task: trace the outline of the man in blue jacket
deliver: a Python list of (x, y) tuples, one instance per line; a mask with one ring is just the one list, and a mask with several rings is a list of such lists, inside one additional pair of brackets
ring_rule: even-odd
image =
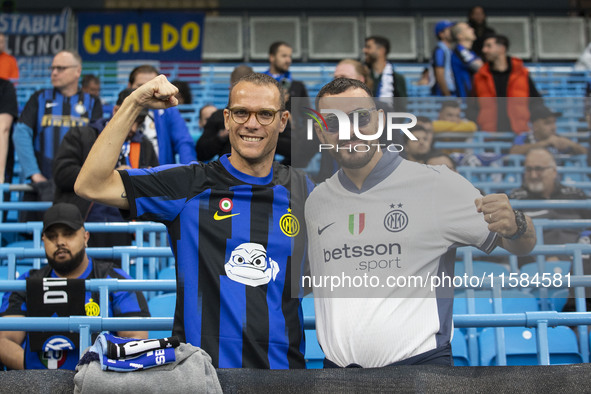
[[(185, 122), (177, 108), (166, 108), (168, 109), (150, 110), (148, 115), (145, 120), (143, 131), (144, 135), (148, 137), (152, 143), (158, 155), (158, 160), (161, 165), (176, 163), (175, 155), (179, 154), (179, 162), (183, 164), (196, 160), (196, 156), (193, 140), (189, 132)], [(128, 88), (135, 89), (159, 75), (158, 69), (150, 65), (142, 65), (133, 69), (129, 77)]]

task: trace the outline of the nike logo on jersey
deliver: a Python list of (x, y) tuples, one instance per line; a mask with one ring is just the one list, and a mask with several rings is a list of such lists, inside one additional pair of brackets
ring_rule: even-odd
[(218, 211), (216, 211), (214, 215), (214, 220), (219, 221), (219, 220), (223, 220), (229, 218), (233, 216), (239, 215), (239, 213), (234, 214), (220, 215), (219, 216)]
[(47, 102), (46, 104), (46, 108), (50, 108), (54, 107), (58, 105), (58, 103), (51, 102)]
[(320, 235), (329, 227), (334, 224), (336, 223), (334, 222), (331, 223), (326, 226), (322, 228), (319, 227), (317, 231), (318, 231), (318, 235)]

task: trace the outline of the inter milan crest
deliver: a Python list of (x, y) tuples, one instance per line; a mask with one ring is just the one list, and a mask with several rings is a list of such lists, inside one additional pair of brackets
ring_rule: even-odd
[(288, 213), (283, 215), (280, 219), (280, 228), (284, 234), (290, 237), (294, 237), (298, 234), (300, 229), (300, 225), (298, 219), (291, 213), (291, 209), (288, 208)]
[(99, 316), (100, 312), (100, 306), (90, 298), (88, 303), (85, 304), (85, 312), (87, 316)]
[(406, 213), (402, 210), (403, 204), (399, 203), (400, 204), (391, 204), (390, 206), (393, 210), (387, 213), (384, 219), (384, 226), (388, 231), (393, 232), (399, 232), (403, 230), (407, 227), (409, 219)]
[(78, 102), (74, 109), (75, 109), (76, 113), (78, 113), (80, 115), (84, 114), (86, 111), (86, 109), (82, 102)]

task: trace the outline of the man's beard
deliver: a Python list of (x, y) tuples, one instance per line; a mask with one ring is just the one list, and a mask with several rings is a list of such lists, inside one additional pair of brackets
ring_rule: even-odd
[[(340, 165), (342, 167), (349, 169), (359, 169), (364, 167), (371, 161), (377, 151), (375, 147), (366, 152), (356, 152), (353, 150), (353, 146), (351, 146), (352, 152), (348, 152), (347, 150), (343, 150), (342, 152), (338, 152), (335, 150), (330, 151), (333, 156)], [(352, 143), (359, 140), (357, 139), (352, 139), (351, 142)]]
[(54, 259), (46, 255), (48, 263), (56, 273), (62, 276), (66, 276), (79, 267), (83, 260), (85, 255), (85, 249), (83, 248), (70, 259), (59, 263)]

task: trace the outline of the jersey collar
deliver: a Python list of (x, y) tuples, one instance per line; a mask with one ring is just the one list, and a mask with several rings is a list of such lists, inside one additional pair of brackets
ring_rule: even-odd
[(394, 172), (403, 160), (400, 156), (398, 152), (391, 152), (385, 149), (383, 155), (363, 183), (363, 184), (360, 190), (347, 176), (341, 168), (338, 172), (338, 179), (343, 187), (350, 192), (360, 194), (369, 190), (381, 182), (393, 172)]
[(219, 159), (224, 168), (233, 176), (238, 179), (246, 183), (257, 185), (265, 185), (269, 184), (272, 180), (273, 176), (273, 166), (271, 167), (271, 171), (267, 176), (263, 177), (257, 177), (246, 174), (240, 171), (233, 167), (229, 160), (229, 154), (225, 154)]

